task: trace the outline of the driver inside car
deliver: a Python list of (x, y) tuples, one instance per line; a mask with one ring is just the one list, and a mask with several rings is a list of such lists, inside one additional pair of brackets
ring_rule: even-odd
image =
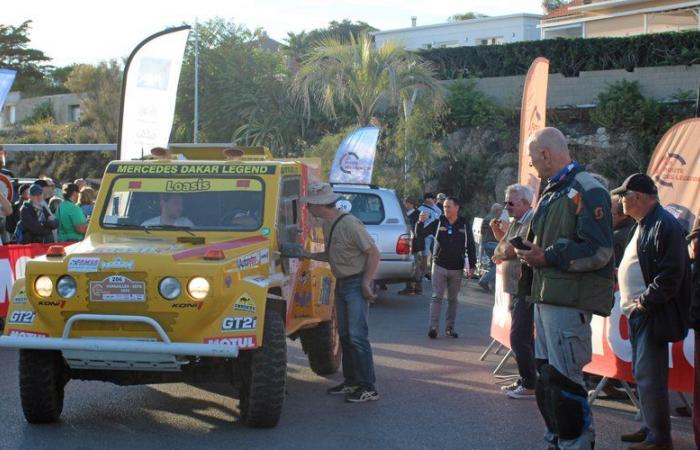
[(194, 227), (194, 223), (186, 217), (182, 216), (184, 207), (182, 194), (160, 194), (160, 205), (161, 213), (160, 215), (147, 220), (142, 223), (141, 226), (168, 225), (183, 227)]
[(231, 220), (231, 224), (236, 227), (241, 228), (250, 228), (259, 226), (259, 219), (249, 210), (241, 211), (234, 214)]

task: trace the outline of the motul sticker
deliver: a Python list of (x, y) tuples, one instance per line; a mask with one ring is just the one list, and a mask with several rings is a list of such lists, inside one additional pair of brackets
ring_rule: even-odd
[(17, 337), (41, 338), (45, 338), (48, 337), (48, 333), (42, 333), (27, 331), (12, 329), (8, 331), (8, 336)]
[(256, 336), (240, 336), (236, 337), (213, 337), (205, 338), (203, 342), (206, 344), (210, 344), (229, 345), (236, 346), (241, 349), (253, 348), (257, 348)]

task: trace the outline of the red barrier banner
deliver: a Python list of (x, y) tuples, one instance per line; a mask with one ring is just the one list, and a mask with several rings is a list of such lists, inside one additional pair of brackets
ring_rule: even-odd
[[(632, 349), (629, 337), (629, 332), (627, 318), (621, 313), (619, 293), (615, 291), (615, 304), (609, 317), (593, 316), (592, 323), (592, 361), (583, 370), (588, 373), (626, 381), (634, 382), (631, 363), (632, 359)], [(676, 391), (689, 393), (693, 391), (694, 374), (694, 333), (691, 329), (685, 340), (669, 345), (669, 388)], [(496, 291), (491, 324), (491, 337), (510, 349), (509, 335), (511, 323), (509, 307), (511, 296), (502, 290), (502, 272), (497, 265)]]
[(47, 252), (48, 248), (53, 245), (69, 245), (72, 243), (61, 243), (57, 244), (37, 244), (15, 245), (6, 245), (0, 246), (0, 317), (5, 317), (7, 313), (10, 297), (13, 285), (16, 279), (24, 277), (26, 264), (31, 258), (43, 255)]

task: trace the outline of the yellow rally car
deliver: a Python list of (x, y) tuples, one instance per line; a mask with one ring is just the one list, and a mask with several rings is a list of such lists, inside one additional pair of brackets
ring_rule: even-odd
[(300, 338), (313, 370), (319, 374), (335, 373), (341, 361), (334, 306), (334, 279), (327, 264), (280, 257), (279, 247), (286, 243), (300, 243), (309, 251), (322, 251), (323, 231), (299, 201), (310, 180), (318, 175), (318, 160), (273, 160), (267, 149), (185, 148), (162, 154), (158, 160), (113, 162), (108, 165), (84, 241), (67, 247), (51, 246), (47, 255), (28, 262), (25, 277), (16, 281), (0, 346), (20, 349), (19, 369), (22, 408), (27, 422), (38, 423), (57, 421), (62, 411), (65, 384), (71, 379), (108, 381), (122, 385), (174, 382), (231, 382), (239, 387), (241, 420), (249, 426), (266, 427), (277, 425), (282, 409), (286, 382), (286, 337)]

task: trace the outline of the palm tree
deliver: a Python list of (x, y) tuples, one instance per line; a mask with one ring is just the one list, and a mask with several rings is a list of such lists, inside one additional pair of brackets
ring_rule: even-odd
[(443, 88), (434, 76), (434, 71), (430, 65), (415, 54), (409, 52), (399, 45), (387, 43), (378, 49), (374, 49), (374, 43), (366, 33), (357, 38), (351, 35), (349, 42), (344, 44), (335, 39), (325, 39), (309, 52), (293, 82), (293, 93), (303, 104), (305, 115), (309, 117), (312, 101), (316, 102), (322, 112), (332, 118), (336, 118), (336, 109), (342, 105), (349, 105), (354, 112), (359, 125), (366, 126), (381, 107), (392, 106), (403, 111), (404, 115), (409, 114), (411, 105), (418, 93), (429, 94), (436, 105), (443, 105)]

